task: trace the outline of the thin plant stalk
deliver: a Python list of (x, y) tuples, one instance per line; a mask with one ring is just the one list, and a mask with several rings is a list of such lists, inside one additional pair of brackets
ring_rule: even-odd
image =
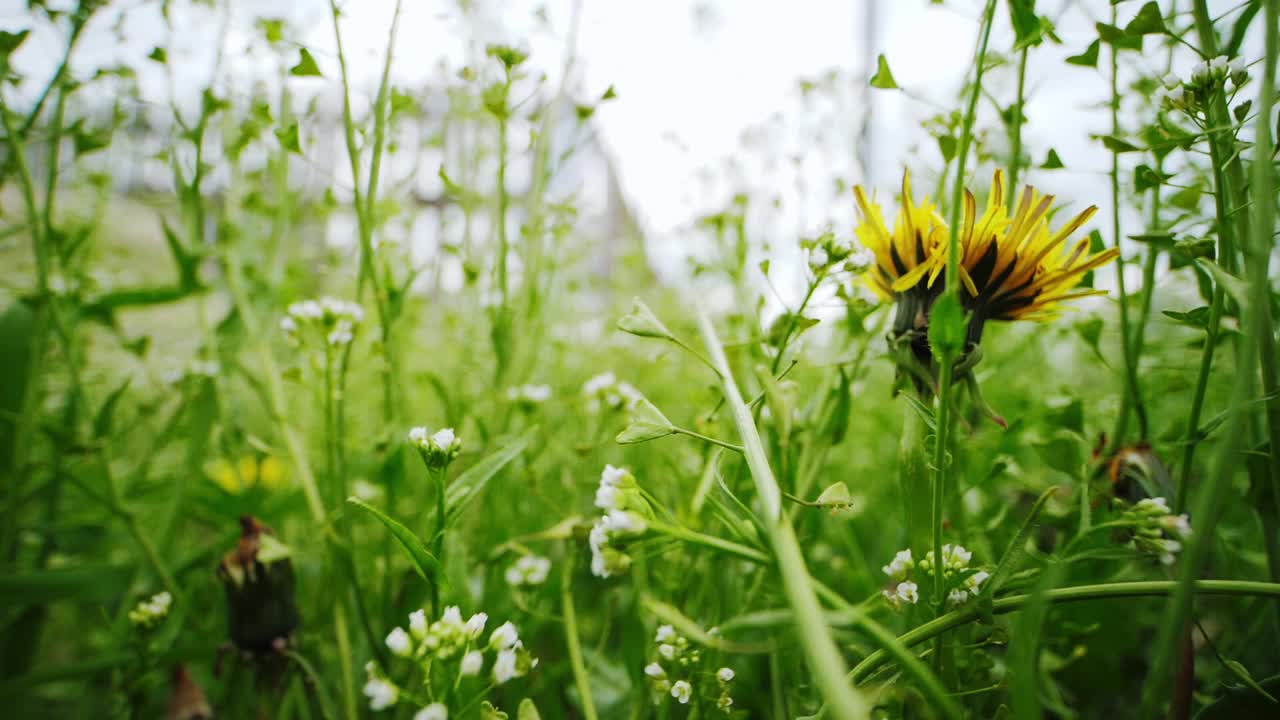
[(566, 552), (561, 574), (561, 611), (564, 621), (565, 640), (575, 684), (582, 703), (582, 710), (585, 720), (597, 720), (597, 714), (590, 686), (589, 677), (581, 649), (572, 589), (573, 569), (573, 553)]
[[(995, 0), (988, 0), (983, 12), (978, 47), (975, 55), (974, 76), (962, 123), (956, 158), (957, 162), (948, 217), (949, 233), (944, 292), (959, 306), (959, 270), (960, 256), (959, 241), (960, 215), (963, 202), (965, 170), (984, 70), (986, 54), (995, 12)], [(936, 433), (933, 450), (932, 499), (932, 544), (934, 556), (934, 600), (937, 613), (941, 613), (945, 606), (944, 576), (942, 557), (942, 515), (949, 465), (947, 450), (952, 422), (952, 399), (956, 350), (945, 347), (938, 357), (940, 365), (936, 417)], [(940, 637), (935, 652), (935, 662), (940, 662)]]
[[(1258, 116), (1253, 161), (1253, 210), (1257, 221), (1251, 235), (1241, 236), (1248, 239), (1248, 298), (1241, 298), (1240, 308), (1244, 341), (1240, 343), (1231, 399), (1213, 467), (1199, 490), (1191, 517), (1194, 524), (1194, 533), (1181, 560), (1176, 590), (1165, 609), (1153, 650), (1152, 672), (1145, 683), (1142, 704), (1143, 715), (1150, 716), (1158, 713), (1170, 680), (1167, 670), (1192, 610), (1193, 589), (1208, 560), (1214, 537), (1214, 530), (1233, 477), (1240, 464), (1239, 455), (1248, 426), (1251, 402), (1255, 399), (1259, 353), (1263, 336), (1273, 333), (1265, 307), (1270, 303), (1270, 284), (1267, 275), (1267, 258), (1272, 248), (1274, 183), (1270, 164), (1272, 143), (1269, 124), (1274, 104), (1274, 76), (1277, 58), (1277, 16), (1280, 12), (1280, 0), (1268, 0), (1263, 13), (1265, 45), (1264, 76), (1258, 99)], [(1275, 372), (1273, 367), (1262, 370)]]
[(712, 364), (716, 367), (723, 393), (740, 435), (748, 465), (762, 509), (762, 516), (782, 580), (783, 591), (795, 615), (796, 630), (816, 686), (838, 717), (852, 720), (869, 717), (870, 708), (866, 700), (849, 685), (845, 678), (845, 662), (826, 625), (815, 592), (813, 579), (808, 572), (791, 524), (781, 507), (781, 492), (767, 459), (764, 448), (750, 411), (739, 392), (726, 356), (709, 317), (701, 310), (698, 314), (699, 326)]
[[(1135, 581), (1054, 588), (1044, 594), (1050, 603), (1063, 603), (1131, 597), (1161, 597), (1171, 595), (1179, 585), (1176, 581)], [(909, 647), (920, 644), (951, 630), (980, 620), (983, 614), (981, 607), (973, 605), (944, 614), (897, 637), (899, 642)], [(1201, 580), (1194, 583), (1192, 589), (1196, 594), (1253, 597), (1269, 597), (1280, 601), (1280, 583), (1272, 583), (1236, 580)], [(849, 677), (854, 683), (861, 683), (891, 658), (881, 649), (869, 655), (854, 668)], [(1023, 594), (996, 598), (992, 604), (992, 613), (999, 614), (1017, 611), (1031, 599), (1031, 595)]]

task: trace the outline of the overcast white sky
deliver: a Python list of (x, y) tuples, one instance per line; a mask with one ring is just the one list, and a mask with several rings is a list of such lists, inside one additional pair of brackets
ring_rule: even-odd
[[(583, 0), (573, 84), (584, 99), (615, 85), (618, 99), (599, 110), (599, 133), (616, 162), (626, 194), (656, 244), (685, 244), (691, 219), (719, 208), (736, 189), (777, 194), (784, 203), (765, 227), (778, 245), (793, 242), (796, 233), (830, 224), (847, 229), (853, 216), (848, 194), (837, 198), (829, 189), (834, 176), (893, 193), (905, 163), (924, 175), (942, 164), (937, 150), (918, 125), (923, 117), (956, 106), (956, 91), (971, 62), (981, 2), (952, 0), (940, 6), (924, 0), (730, 0), (622, 2), (618, 0)], [(326, 1), (233, 0), (233, 19), (224, 34), (213, 13), (173, 0), (173, 36), (161, 21), (156, 0), (120, 0), (76, 56), (74, 68), (83, 74), (122, 58), (139, 64), (154, 45), (166, 45), (178, 71), (179, 88), (202, 88), (218, 38), (223, 38), (231, 70), (270, 78), (275, 71), (262, 56), (247, 54), (253, 16), (283, 16), (291, 23), (286, 39), (310, 47), (328, 78), (337, 74)], [(1055, 18), (1062, 43), (1032, 53), (1025, 145), (1037, 161), (1053, 146), (1067, 163), (1067, 171), (1031, 172), (1030, 179), (1074, 206), (1098, 203), (1097, 228), (1109, 225), (1104, 177), (1110, 158), (1088, 135), (1110, 131), (1098, 104), (1108, 93), (1104, 76), (1094, 70), (1064, 66), (1061, 59), (1082, 50), (1094, 36), (1093, 22), (1106, 19), (1108, 0), (1040, 0), (1037, 10)], [(465, 30), (455, 3), (444, 0), (404, 0), (394, 71), (398, 83), (418, 85), (443, 63), (456, 70), (468, 57), (463, 38), (518, 43), (532, 50), (533, 62), (557, 84), (574, 0), (479, 2), (481, 18)], [(395, 0), (346, 0), (343, 32), (358, 90), (375, 86)], [(902, 91), (872, 91), (871, 165), (864, 175), (857, 170), (850, 140), (859, 123), (868, 59), (884, 52)], [(844, 72), (836, 94), (844, 105), (806, 106), (799, 98), (797, 82), (835, 69)], [(63, 39), (46, 30), (30, 37), (16, 60), (37, 75), (56, 60)], [(0, 0), (0, 25), (11, 30), (29, 24), (24, 0)], [(1004, 3), (990, 49), (1005, 52), (1011, 43)], [(1006, 102), (1013, 92), (1008, 70), (992, 72), (990, 89)], [(751, 129), (767, 139), (767, 150), (743, 150), (742, 136)], [(993, 168), (969, 165), (984, 185)], [(163, 76), (154, 74), (142, 82), (163, 92)], [(1225, 12), (1239, 3), (1216, 0), (1210, 9)], [(1121, 5), (1121, 25), (1141, 4)], [(875, 2), (872, 30), (867, 32), (867, 2)], [(987, 104), (980, 109), (987, 124), (994, 125), (993, 109)], [(1140, 62), (1163, 63), (1159, 53), (1150, 52)], [(1196, 60), (1188, 55), (1176, 63), (1184, 70)]]

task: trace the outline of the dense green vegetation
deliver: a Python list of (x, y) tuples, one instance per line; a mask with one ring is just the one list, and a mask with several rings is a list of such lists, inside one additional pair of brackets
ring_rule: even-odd
[[(1280, 714), (1280, 425), (1274, 284), (1277, 0), (1114, 3), (1060, 73), (1093, 86), (1110, 113), (1110, 172), (1094, 197), (1053, 197), (1058, 152), (1023, 141), (1027, 57), (1061, 42), (1043, 1), (982, 2), (964, 89), (951, 109), (923, 121), (939, 146), (895, 187), (839, 187), (859, 222), (804, 238), (762, 237), (748, 218), (772, 199), (743, 194), (699, 223), (697, 272), (661, 285), (647, 265), (640, 225), (623, 209), (604, 221), (585, 212), (578, 192), (597, 107), (626, 99), (547, 83), (521, 48), (492, 44), (418, 93), (393, 85), (391, 66), (410, 29), (393, 22), (375, 91), (353, 89), (341, 35), (357, 3), (332, 4), (336, 55), (315, 55), (278, 19), (253, 26), (278, 77), (251, 96), (224, 91), (220, 52), (197, 104), (144, 108), (133, 68), (104, 66), (85, 79), (68, 70), (86, 29), (121, 11), (113, 2), (28, 3), (32, 24), (63, 42), (48, 78), (18, 73), (29, 32), (0, 32), (0, 183), (0, 694), (12, 717), (565, 718), (1272, 717)], [(805, 258), (799, 296), (779, 291), (766, 245)], [(159, 193), (123, 175), (129, 165), (168, 172)], [(881, 57), (870, 87), (898, 93), (891, 57)], [(330, 135), (340, 160), (314, 178)], [(991, 91), (993, 73), (1016, 78), (1011, 96)], [(343, 101), (327, 115), (314, 90), (329, 88)], [(146, 61), (170, 69), (164, 46)], [(413, 181), (430, 175), (438, 197)]]

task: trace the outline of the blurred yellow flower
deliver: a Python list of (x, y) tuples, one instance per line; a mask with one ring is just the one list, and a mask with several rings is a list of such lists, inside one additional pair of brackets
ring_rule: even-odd
[(205, 470), (213, 482), (227, 492), (233, 494), (238, 494), (250, 488), (261, 487), (267, 490), (278, 490), (288, 486), (288, 479), (285, 465), (273, 456), (242, 455), (234, 464), (226, 459), (219, 458), (208, 465)]

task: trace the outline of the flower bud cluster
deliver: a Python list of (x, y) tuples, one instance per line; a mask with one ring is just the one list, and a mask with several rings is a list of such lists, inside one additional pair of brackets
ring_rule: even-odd
[(134, 627), (143, 630), (151, 630), (159, 626), (167, 617), (172, 604), (172, 595), (166, 591), (157, 594), (146, 600), (140, 602), (128, 612), (128, 619)]
[(625, 545), (633, 539), (645, 534), (648, 529), (647, 521), (653, 518), (653, 511), (632, 474), (626, 470), (606, 465), (600, 479), (595, 498), (595, 505), (606, 513), (601, 517), (596, 519), (590, 532), (589, 541), (592, 553), (592, 574), (604, 578), (625, 573), (631, 565), (631, 557), (625, 553)]
[(507, 399), (516, 404), (526, 407), (530, 407), (540, 404), (549, 400), (553, 392), (549, 385), (540, 385), (527, 384), (508, 388)]
[(735, 676), (734, 670), (728, 667), (721, 667), (713, 673), (704, 667), (703, 651), (693, 646), (687, 638), (681, 635), (670, 625), (662, 625), (658, 629), (654, 640), (657, 658), (644, 668), (656, 704), (662, 702), (668, 695), (681, 705), (688, 705), (691, 699), (698, 697), (698, 690), (710, 702), (713, 698), (716, 708), (727, 714), (731, 711), (733, 700), (730, 694), (730, 685)]
[(552, 563), (548, 558), (535, 555), (523, 555), (507, 568), (504, 575), (506, 582), (513, 587), (531, 587), (543, 584), (546, 580)]
[[(908, 604), (913, 605), (919, 602), (919, 586), (916, 581), (925, 582), (934, 574), (934, 552), (929, 550), (921, 560), (914, 560), (910, 548), (898, 552), (890, 563), (881, 569), (890, 579), (889, 586), (882, 590), (882, 595), (897, 610)], [(942, 562), (944, 581), (948, 587), (947, 604), (953, 607), (959, 606), (980, 594), (982, 585), (991, 575), (983, 570), (974, 571), (970, 568), (971, 552), (959, 545), (945, 544), (942, 549)]]
[(602, 410), (616, 411), (625, 409), (629, 410), (644, 397), (635, 387), (624, 381), (619, 381), (612, 372), (606, 372), (594, 376), (586, 381), (583, 386), (582, 392), (586, 400), (587, 410), (593, 414), (598, 413)]
[[(417, 663), (424, 677), (424, 687), (431, 693), (435, 687), (452, 687), (468, 678), (479, 678), (486, 664), (490, 666), (490, 682), (498, 686), (528, 673), (538, 662), (523, 646), (516, 627), (508, 621), (491, 632), (486, 643), (482, 638), (489, 617), (484, 613), (476, 613), (464, 621), (458, 606), (448, 606), (436, 622), (428, 622), (424, 610), (417, 610), (409, 615), (409, 630), (395, 627), (385, 638), (386, 646), (395, 657)], [(374, 663), (366, 665), (367, 679), (363, 692), (369, 700), (371, 710), (377, 711), (393, 706), (407, 694), (380, 671)], [(447, 708), (439, 703), (433, 703), (419, 711), (419, 715), (429, 710), (436, 713), (425, 717), (448, 717)]]
[(446, 468), (457, 456), (461, 447), (461, 439), (457, 437), (452, 428), (444, 428), (432, 433), (424, 426), (419, 426), (411, 429), (408, 435), (408, 442), (418, 450), (428, 468), (435, 470)]
[(817, 238), (802, 240), (801, 245), (808, 253), (808, 264), (811, 271), (816, 274), (823, 272), (844, 261), (845, 269), (855, 274), (863, 272), (875, 263), (874, 254), (865, 248), (860, 247), (851, 237), (837, 236), (833, 233), (827, 232)]
[(289, 341), (296, 345), (311, 337), (319, 338), (330, 347), (343, 347), (351, 343), (357, 328), (364, 318), (364, 310), (357, 304), (325, 296), (317, 300), (306, 300), (290, 304), (285, 315), (280, 322), (280, 327)]
[(1162, 87), (1157, 93), (1157, 100), (1162, 108), (1176, 110), (1193, 114), (1202, 113), (1214, 93), (1220, 89), (1229, 97), (1249, 80), (1249, 74), (1243, 59), (1238, 57), (1230, 60), (1225, 56), (1219, 56), (1198, 64), (1193, 68), (1189, 79), (1184, 80), (1172, 72), (1161, 79)]
[(1188, 514), (1175, 514), (1171, 511), (1165, 497), (1143, 498), (1124, 512), (1122, 518), (1134, 525), (1133, 546), (1142, 553), (1157, 556), (1164, 565), (1172, 565), (1182, 548), (1182, 542), (1191, 537), (1192, 531)]

